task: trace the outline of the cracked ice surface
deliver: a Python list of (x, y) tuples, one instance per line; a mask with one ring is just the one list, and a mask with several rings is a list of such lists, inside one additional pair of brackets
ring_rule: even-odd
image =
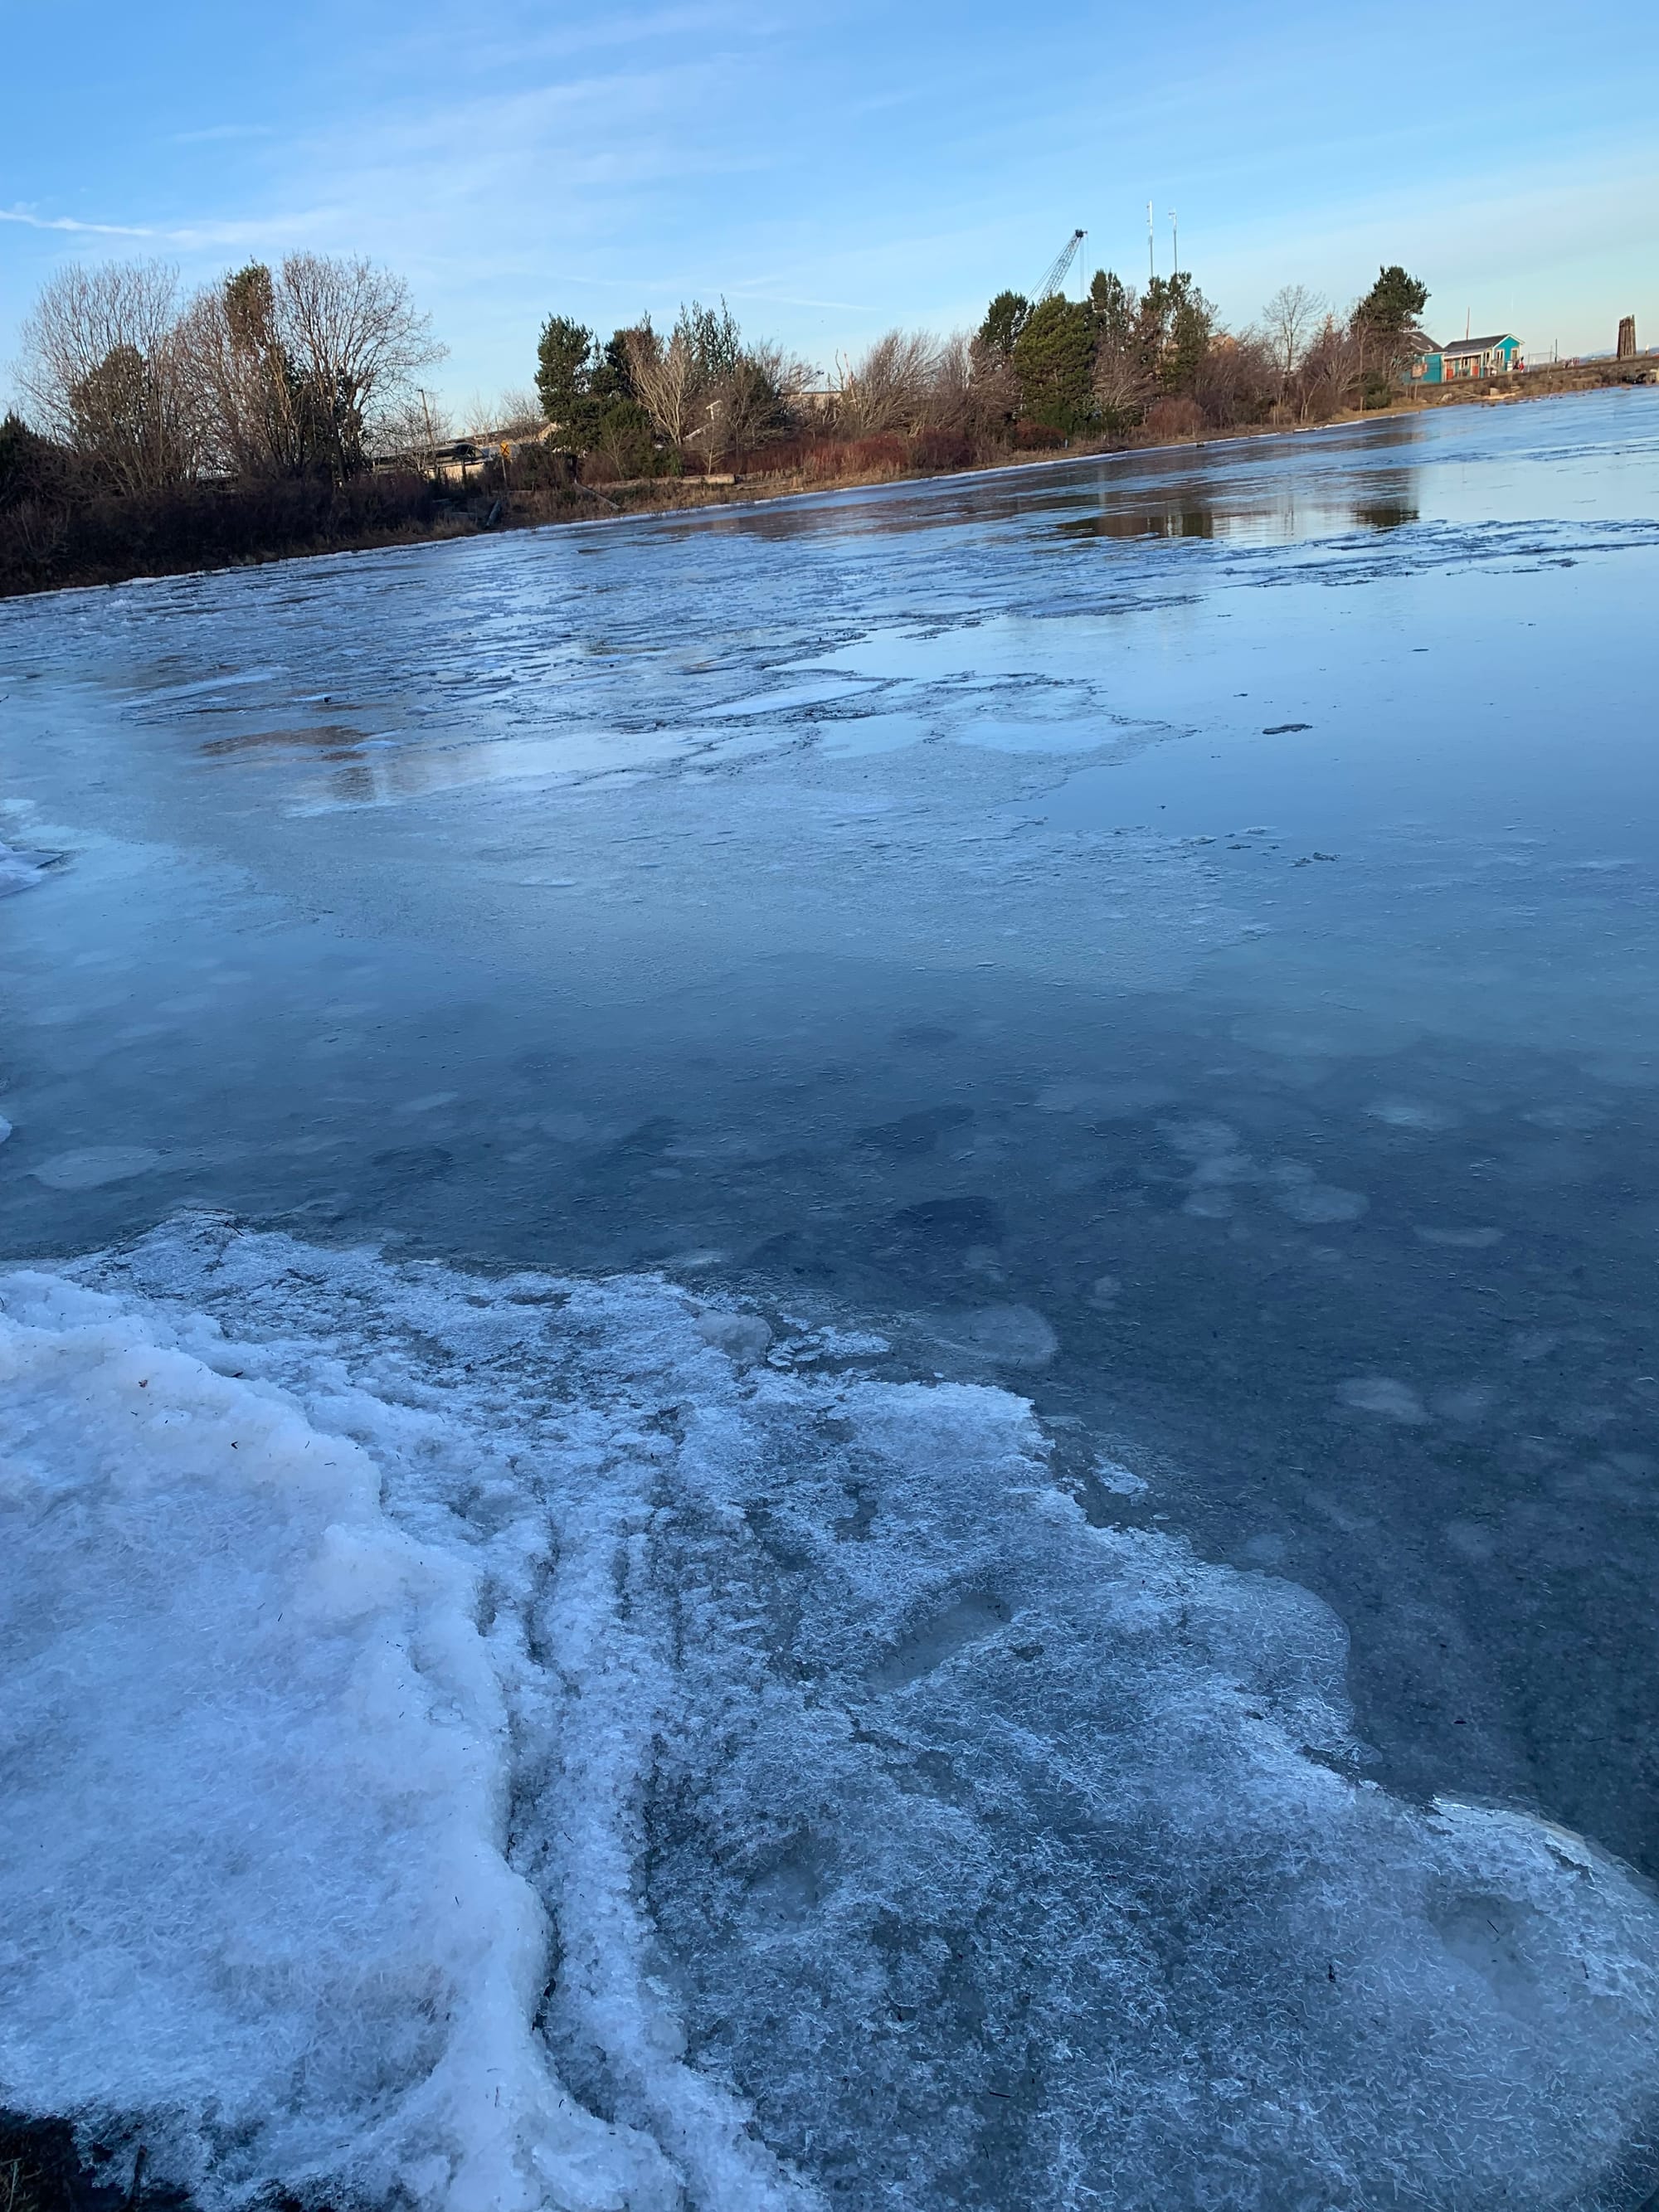
[(0, 1439), (14, 1535), (3, 1569), (23, 1653), (3, 1751), (21, 1840), (1, 1876), (9, 1999), (0, 2033), (0, 2099), (149, 2142), (155, 2166), (217, 2208), (269, 2187), (441, 2208), (1045, 2207), (1620, 2206), (1640, 2201), (1659, 2048), (1659, 1907), (1613, 1863), (1547, 1823), (1460, 1803), (1413, 1808), (1368, 1782), (1345, 1715), (1340, 1625), (1294, 1584), (1204, 1565), (1178, 1540), (1086, 1522), (1025, 1402), (999, 1389), (872, 1380), (855, 1364), (880, 1339), (823, 1332), (812, 1375), (769, 1367), (700, 1301), (653, 1278), (479, 1277), (250, 1234), (203, 1217), (60, 1273), (15, 1272), (0, 1285)]

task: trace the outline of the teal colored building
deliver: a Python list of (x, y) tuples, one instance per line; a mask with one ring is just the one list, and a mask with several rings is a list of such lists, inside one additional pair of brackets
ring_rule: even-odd
[(1510, 333), (1469, 338), (1425, 352), (1413, 362), (1410, 377), (1413, 383), (1437, 384), (1460, 382), (1506, 374), (1524, 369), (1525, 362), (1521, 341)]

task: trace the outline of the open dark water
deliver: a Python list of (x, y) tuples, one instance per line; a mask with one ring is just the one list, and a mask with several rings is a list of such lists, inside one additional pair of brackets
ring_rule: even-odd
[[(877, 2206), (1636, 2206), (1649, 2193), (1659, 1950), (1646, 1891), (1565, 1839), (1619, 1894), (1582, 1942), (1517, 1858), (1559, 1829), (1659, 1875), (1659, 394), (1631, 392), (738, 509), (170, 580), (0, 606), (0, 838), (64, 859), (0, 905), (0, 1253), (258, 1342), (306, 1341), (268, 1370), (332, 1434), (315, 1363), (373, 1390), (409, 1262), (438, 1261), (455, 1310), (514, 1269), (702, 1315), (733, 1443), (720, 1503), (653, 1489), (617, 1511), (617, 1560), (654, 1510), (676, 1526), (635, 1563), (664, 1638), (605, 1849), (636, 1936), (606, 1937), (540, 1829), (571, 1760), (501, 1784), (531, 1815), (478, 1814), (554, 1931), (521, 2023), (588, 2125), (644, 2147), (552, 2196), (521, 2113), (510, 2186), (449, 2148), (391, 2151), (362, 2186), (417, 2203)], [(209, 2074), (88, 2073), (21, 2003), (0, 2101), (109, 2115), (211, 2101)], [(297, 2173), (350, 2174), (349, 2148), (246, 2148), (184, 2130), (173, 2166), (210, 2202)], [(675, 2021), (672, 2094), (580, 1977), (614, 1940)], [(1295, 1782), (1240, 1778), (1289, 1638), (1334, 1723), (1284, 1723)], [(1418, 2005), (1321, 2024), (1346, 1940)], [(436, 1322), (420, 1323), (392, 1397), (475, 1372)], [(1035, 1465), (1068, 1522), (1005, 1540), (997, 1522)], [(499, 1418), (544, 1387), (498, 1346)], [(1396, 1838), (1327, 1834), (1335, 1789)], [(1347, 1937), (1285, 1933), (1316, 1890)], [(1075, 1561), (1091, 1543), (1117, 1561), (1110, 1603)], [(1430, 2025), (1468, 2004), (1468, 2044), (1439, 2052)], [(435, 2063), (403, 2051), (398, 2095)]]

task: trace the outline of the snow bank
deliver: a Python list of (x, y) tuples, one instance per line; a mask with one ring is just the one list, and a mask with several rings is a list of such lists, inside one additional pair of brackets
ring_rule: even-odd
[[(282, 1393), (218, 1373), (114, 1303), (40, 1275), (8, 1278), (0, 1332), (0, 1491), (9, 1526), (3, 1758), (9, 1850), (0, 1890), (6, 1996), (0, 2019), (0, 2098), (10, 2105), (111, 2124), (138, 2115), (160, 2166), (215, 2203), (235, 2201), (275, 2175), (292, 2188), (349, 2179), (375, 2197), (401, 2183), (419, 2201), (474, 2209), (541, 2205), (535, 2156), (557, 2166), (564, 2203), (609, 2207), (629, 2162), (559, 2091), (529, 2025), (547, 1972), (546, 1917), (533, 1891), (502, 1859), (507, 1723), (500, 1685), (476, 1626), (477, 1576), (464, 1555), (411, 1539), (380, 1510), (379, 1470), (359, 1444), (316, 1430)], [(590, 2187), (569, 2185), (586, 2160), (600, 2168)]]
[(487, 1280), (196, 1223), (71, 1272), (0, 1277), (0, 1438), (7, 1680), (0, 1765), (10, 1849), (0, 1874), (0, 2103), (80, 2117), (217, 2209), (283, 2187), (452, 2212), (555, 2205), (579, 2212), (784, 2212), (837, 2197), (876, 2208), (1021, 2207), (1620, 2206), (1641, 2201), (1659, 2045), (1659, 1911), (1643, 1887), (1584, 1844), (1531, 1819), (1468, 1807), (1407, 1808), (1360, 1778), (1342, 1706), (1340, 1626), (1293, 1586), (1204, 1566), (1170, 1539), (1091, 1527), (1054, 1480), (1030, 1409), (1006, 1392), (780, 1372), (727, 1356), (696, 1304), (658, 1281)]

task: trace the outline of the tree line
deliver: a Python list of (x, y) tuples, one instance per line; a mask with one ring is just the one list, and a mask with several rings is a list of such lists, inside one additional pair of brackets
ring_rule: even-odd
[[(577, 319), (556, 313), (540, 328), (531, 390), (465, 410), (464, 433), (491, 434), (491, 451), (468, 490), (514, 519), (545, 520), (592, 486), (728, 471), (818, 479), (957, 467), (1066, 444), (1181, 437), (1255, 423), (1306, 422), (1389, 401), (1423, 338), (1425, 286), (1396, 264), (1340, 313), (1302, 285), (1282, 288), (1250, 328), (1230, 332), (1188, 271), (1134, 286), (1098, 270), (1081, 300), (998, 293), (975, 331), (945, 337), (896, 328), (823, 374), (777, 344), (746, 336), (726, 305), (686, 304), (665, 331), (646, 316), (604, 338)], [(428, 528), (456, 507), (439, 463), (458, 426), (420, 379), (444, 354), (404, 280), (365, 259), (294, 253), (274, 265), (254, 261), (191, 295), (167, 264), (142, 261), (68, 266), (50, 280), (25, 324), (15, 380), (23, 406), (0, 422), (0, 587), (20, 588), (70, 569), (131, 573), (134, 564), (241, 557), (339, 538)]]
[(1304, 423), (1389, 403), (1425, 338), (1419, 323), (1428, 289), (1398, 264), (1382, 269), (1365, 295), (1341, 314), (1304, 285), (1281, 288), (1251, 328), (1230, 332), (1188, 271), (1152, 280), (1141, 292), (1109, 270), (1097, 270), (1083, 300), (1057, 295), (1036, 301), (1010, 289), (995, 295), (976, 332), (948, 337), (895, 329), (837, 368), (830, 381), (778, 347), (746, 342), (728, 310), (688, 306), (665, 337), (646, 319), (605, 340), (574, 319), (554, 315), (542, 330), (535, 382), (542, 416), (562, 443), (622, 478), (714, 464), (799, 462), (804, 443), (830, 474), (838, 447), (887, 441), (910, 465), (950, 466), (1073, 441), (1179, 436), (1255, 423)]
[(980, 375), (1000, 380), (1005, 404), (1015, 413), (1064, 435), (1120, 437), (1146, 427), (1167, 435), (1253, 423), (1322, 421), (1346, 410), (1388, 404), (1413, 359), (1427, 343), (1419, 321), (1428, 289), (1399, 264), (1382, 269), (1372, 288), (1342, 316), (1305, 286), (1284, 286), (1267, 303), (1258, 323), (1240, 332), (1228, 331), (1188, 271), (1152, 279), (1141, 292), (1109, 270), (1096, 271), (1084, 301), (1055, 296), (1034, 303), (1013, 291), (1000, 294), (992, 302), (974, 344)]

